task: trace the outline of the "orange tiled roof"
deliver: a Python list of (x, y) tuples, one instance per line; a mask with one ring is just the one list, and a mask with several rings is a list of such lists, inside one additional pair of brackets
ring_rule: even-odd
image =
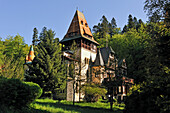
[(62, 42), (70, 40), (77, 38), (78, 38), (82, 37), (87, 39), (97, 44), (98, 44), (94, 39), (90, 29), (85, 18), (84, 14), (81, 12), (77, 10), (76, 11), (76, 12), (74, 16), (67, 32), (63, 39), (60, 41)]
[(31, 45), (29, 53), (26, 57), (26, 64), (31, 63), (32, 63), (33, 60), (35, 56), (34, 54), (33, 45)]

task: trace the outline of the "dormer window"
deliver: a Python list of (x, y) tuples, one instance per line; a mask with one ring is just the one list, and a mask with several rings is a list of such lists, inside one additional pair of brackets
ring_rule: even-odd
[(85, 26), (88, 27), (87, 23), (85, 23)]
[(82, 26), (83, 25), (83, 21), (81, 21)]

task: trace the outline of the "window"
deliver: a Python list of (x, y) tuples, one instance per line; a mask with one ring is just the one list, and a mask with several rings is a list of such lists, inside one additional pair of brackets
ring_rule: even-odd
[(81, 21), (82, 26), (83, 25), (83, 21)]
[(121, 86), (119, 86), (119, 93), (121, 93)]
[(89, 64), (89, 59), (87, 58), (85, 58), (85, 64)]
[(94, 67), (92, 72), (95, 73), (95, 69)]
[(123, 92), (125, 92), (125, 86), (123, 86)]
[(87, 23), (85, 23), (85, 26), (88, 27)]

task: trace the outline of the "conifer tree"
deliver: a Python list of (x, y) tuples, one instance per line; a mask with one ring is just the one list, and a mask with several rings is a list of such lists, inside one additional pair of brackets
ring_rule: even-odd
[(38, 43), (38, 31), (35, 27), (33, 30), (33, 38), (32, 43), (33, 45), (37, 45)]
[(109, 31), (109, 26), (108, 25), (109, 23), (106, 17), (103, 15), (101, 21), (101, 29), (102, 37), (105, 38), (106, 38), (106, 36)]
[(113, 35), (118, 33), (118, 28), (116, 28), (117, 26), (115, 18), (113, 17), (111, 21), (111, 23), (109, 23), (108, 27), (109, 25), (109, 32), (111, 38)]
[(124, 33), (128, 31), (128, 28), (126, 24), (123, 28), (122, 33)]
[(61, 54), (61, 48), (59, 44), (58, 40), (54, 39), (55, 33), (51, 29), (49, 30), (43, 29), (43, 30), (40, 35), (41, 39), (41, 41), (37, 46), (37, 50), (38, 54), (34, 59), (32, 63), (33, 64), (28, 65), (29, 69), (29, 76), (27, 76), (25, 80), (34, 82), (40, 85), (40, 86), (43, 90), (43, 92), (42, 96), (44, 96), (45, 93), (50, 92), (55, 95), (58, 90), (63, 90), (65, 89), (66, 79), (64, 71), (65, 67), (63, 63), (62, 65)]
[(111, 21), (112, 28), (116, 28), (117, 26), (115, 18), (113, 17)]
[(109, 32), (109, 23), (106, 17), (105, 18), (104, 14), (100, 20), (102, 22), (97, 24), (99, 25), (95, 25), (93, 28), (93, 30), (95, 33), (99, 33), (99, 37), (102, 38), (106, 38), (106, 36)]
[(131, 13), (128, 17), (128, 28), (130, 29), (131, 28), (135, 28), (135, 26)]

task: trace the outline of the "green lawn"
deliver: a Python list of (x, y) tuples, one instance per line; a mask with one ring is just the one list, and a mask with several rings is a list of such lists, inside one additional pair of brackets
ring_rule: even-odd
[(121, 111), (125, 108), (124, 107), (123, 105), (119, 106), (121, 105), (113, 105), (113, 111), (110, 111), (109, 106), (110, 108), (109, 103), (105, 102), (101, 102), (101, 101), (94, 103), (84, 103), (86, 102), (75, 103), (74, 107), (72, 104), (72, 102), (64, 101), (66, 100), (60, 101), (60, 102), (56, 100), (46, 99), (37, 99), (33, 105), (33, 107), (36, 112), (37, 113), (38, 111), (42, 113), (124, 113)]

